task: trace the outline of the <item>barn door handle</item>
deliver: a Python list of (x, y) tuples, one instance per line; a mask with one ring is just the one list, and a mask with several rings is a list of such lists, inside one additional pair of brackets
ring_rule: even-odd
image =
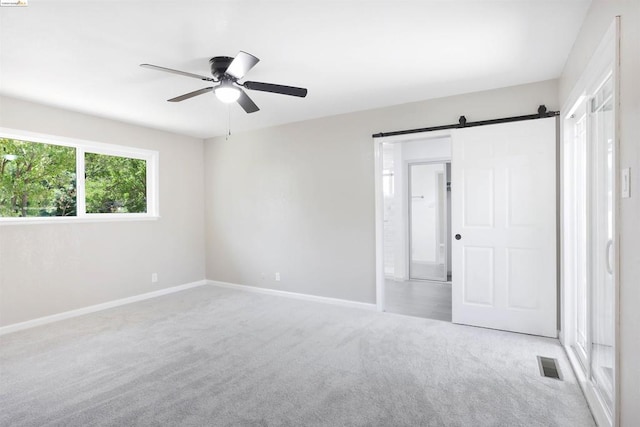
[(456, 240), (461, 240), (462, 236), (460, 234), (456, 234), (455, 237)]

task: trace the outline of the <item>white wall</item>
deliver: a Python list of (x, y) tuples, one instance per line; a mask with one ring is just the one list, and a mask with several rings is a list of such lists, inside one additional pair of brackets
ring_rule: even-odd
[(621, 200), (620, 243), (620, 383), (621, 426), (640, 426), (640, 242), (640, 59), (640, 0), (593, 0), (580, 32), (564, 68), (560, 81), (560, 101), (565, 102), (587, 63), (616, 15), (621, 15), (620, 114), (620, 168), (631, 168), (631, 181), (632, 198)]
[[(460, 114), (472, 121), (535, 113), (539, 104), (546, 104), (551, 111), (559, 109), (556, 80), (426, 101), (330, 117), (233, 135), (229, 139), (215, 138), (205, 142), (205, 163), (207, 278), (217, 280), (371, 303), (375, 302), (374, 189), (373, 133), (456, 123)], [(280, 282), (273, 281), (276, 270), (283, 276)]]
[(445, 161), (451, 159), (451, 137), (445, 137), (429, 138), (428, 133), (418, 139), (412, 139), (394, 143), (394, 147), (401, 152), (403, 161), (410, 161), (414, 162), (421, 161)]
[[(199, 280), (204, 279), (204, 222), (202, 141), (196, 139), (107, 120), (0, 96), (0, 126), (53, 135), (158, 150), (160, 154), (160, 219), (153, 221), (141, 221), (59, 224), (0, 225), (0, 326), (6, 325)], [(150, 284), (151, 272), (158, 272), (159, 283)]]

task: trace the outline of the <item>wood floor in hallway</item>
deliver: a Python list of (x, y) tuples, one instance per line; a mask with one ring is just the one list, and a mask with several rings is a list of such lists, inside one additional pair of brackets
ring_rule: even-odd
[(451, 321), (451, 307), (452, 301), (451, 286), (451, 282), (411, 281), (398, 281), (387, 279), (385, 282), (385, 311), (393, 313), (446, 321)]

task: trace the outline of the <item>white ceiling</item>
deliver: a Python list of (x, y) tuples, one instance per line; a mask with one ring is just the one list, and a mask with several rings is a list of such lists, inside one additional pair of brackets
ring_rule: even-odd
[[(30, 0), (28, 8), (0, 8), (0, 94), (202, 138), (225, 134), (230, 119), (233, 132), (426, 99), (558, 78), (591, 0), (565, 0), (335, 1), (232, 1), (156, 0), (152, 1)], [(234, 56), (241, 49), (262, 59), (245, 79), (306, 87), (310, 91), (305, 99), (252, 91), (247, 92), (262, 110), (248, 115), (235, 103), (228, 108), (210, 93), (176, 104), (165, 100), (208, 85), (200, 80), (139, 68), (141, 62), (209, 75), (208, 58), (219, 55)]]

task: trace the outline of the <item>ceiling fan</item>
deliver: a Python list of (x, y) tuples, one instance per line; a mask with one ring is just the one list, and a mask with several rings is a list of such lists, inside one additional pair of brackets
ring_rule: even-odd
[(248, 113), (259, 111), (258, 107), (245, 92), (242, 88), (300, 97), (305, 97), (308, 89), (296, 87), (252, 81), (238, 82), (259, 62), (258, 58), (246, 52), (240, 51), (235, 58), (223, 56), (212, 57), (209, 61), (213, 78), (205, 76), (149, 64), (143, 64), (139, 66), (199, 79), (204, 81), (218, 83), (217, 85), (197, 90), (168, 100), (170, 102), (178, 102), (213, 91), (217, 98), (224, 103), (237, 102)]

